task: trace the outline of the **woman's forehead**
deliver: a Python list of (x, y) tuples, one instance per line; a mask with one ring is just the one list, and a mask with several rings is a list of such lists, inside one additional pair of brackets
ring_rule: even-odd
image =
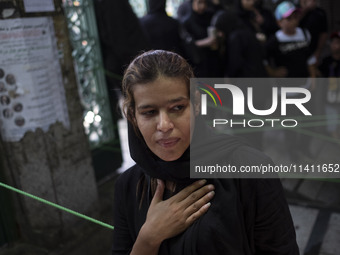
[(189, 95), (188, 91), (189, 89), (187, 85), (183, 79), (173, 78), (160, 78), (152, 82), (144, 84), (136, 84), (133, 91), (133, 95), (136, 103), (153, 102), (169, 102), (169, 103), (185, 99), (189, 99)]
[(134, 94), (141, 93), (147, 94), (154, 93), (159, 93), (164, 94), (169, 93), (173, 94), (177, 92), (181, 93), (183, 92), (187, 94), (188, 94), (189, 86), (185, 81), (186, 80), (179, 78), (165, 77), (161, 77), (151, 82), (138, 84), (139, 83), (135, 84), (133, 90)]

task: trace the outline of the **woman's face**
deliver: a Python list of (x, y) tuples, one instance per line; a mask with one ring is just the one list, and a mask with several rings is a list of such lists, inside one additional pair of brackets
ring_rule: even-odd
[(300, 4), (302, 8), (302, 9), (306, 9), (307, 10), (315, 8), (317, 5), (317, 1), (315, 0), (300, 0)]
[(193, 0), (192, 3), (192, 7), (193, 11), (199, 14), (203, 14), (207, 8), (207, 5), (206, 0)]
[(193, 107), (190, 101), (188, 88), (183, 80), (176, 78), (169, 78), (160, 77), (156, 81), (145, 84), (139, 84), (135, 85), (133, 93), (135, 104), (135, 117), (136, 123), (147, 145), (152, 152), (164, 161), (172, 161), (181, 157), (190, 144), (191, 138), (190, 128), (194, 127), (194, 118), (190, 117), (193, 112)]
[(253, 0), (241, 0), (242, 7), (246, 10), (252, 10), (254, 6), (255, 1)]

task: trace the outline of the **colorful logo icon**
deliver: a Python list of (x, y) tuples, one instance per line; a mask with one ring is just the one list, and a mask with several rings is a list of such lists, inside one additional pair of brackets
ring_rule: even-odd
[[(212, 87), (209, 85), (202, 82), (199, 82), (199, 84), (204, 86), (211, 90), (216, 96), (217, 97), (219, 101), (221, 106), (222, 106), (222, 102), (220, 97), (216, 90)], [(204, 88), (200, 87), (198, 88), (206, 93), (211, 97), (214, 102), (215, 106), (217, 106), (217, 105), (216, 101), (214, 97), (210, 91)]]

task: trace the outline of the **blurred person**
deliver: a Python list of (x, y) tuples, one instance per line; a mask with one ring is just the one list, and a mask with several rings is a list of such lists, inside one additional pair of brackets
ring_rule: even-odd
[(223, 0), (222, 1), (220, 0), (208, 0), (208, 8), (210, 8), (213, 13), (215, 13), (221, 10), (224, 10), (226, 8), (224, 4)]
[(213, 24), (218, 30), (219, 35), (224, 39), (223, 43), (226, 50), (225, 54), (226, 64), (224, 74), (227, 77), (242, 78), (251, 77), (268, 77), (264, 64), (265, 54), (265, 50), (254, 34), (248, 30), (240, 18), (232, 11), (228, 10), (219, 13), (214, 19)]
[(328, 36), (328, 22), (326, 12), (318, 6), (317, 0), (300, 0), (301, 12), (301, 18), (299, 24), (300, 28), (306, 28), (311, 34), (311, 38), (310, 53), (316, 57), (317, 62), (319, 62), (321, 54), (322, 54), (327, 42)]
[(152, 49), (161, 49), (165, 50), (174, 51), (182, 55), (183, 55), (182, 42), (180, 36), (180, 23), (176, 20), (168, 16), (165, 9), (166, 7), (166, 0), (148, 0), (148, 12), (145, 16), (140, 19), (140, 23), (144, 33), (145, 34), (149, 44)]
[(340, 125), (339, 121), (340, 117), (340, 31), (334, 31), (330, 36), (330, 55), (325, 57), (320, 64), (319, 68), (323, 77), (330, 77), (327, 79), (328, 83), (323, 86), (324, 90), (324, 95), (325, 111), (327, 118), (327, 132), (334, 138), (340, 140), (340, 131), (339, 127)]
[(278, 5), (275, 11), (275, 16), (280, 29), (268, 41), (266, 45), (268, 59), (270, 60), (270, 64), (267, 66), (269, 74), (273, 77), (316, 77), (316, 58), (309, 55), (309, 48), (311, 41), (311, 36), (308, 30), (298, 27), (298, 17), (297, 13), (298, 11), (294, 4), (288, 1), (285, 1)]
[(254, 33), (259, 41), (264, 42), (265, 42), (267, 38), (266, 38), (265, 34), (262, 29), (262, 25), (263, 25), (265, 21), (264, 17), (255, 6), (255, 0), (235, 0), (235, 9), (239, 17), (244, 23), (248, 29)]
[(219, 57), (217, 49), (217, 41), (215, 33), (208, 34), (208, 30), (211, 24), (211, 20), (213, 16), (214, 12), (208, 9), (208, 4), (207, 0), (191, 0), (191, 11), (190, 15), (183, 23), (183, 27), (185, 31), (182, 36), (187, 43), (190, 47), (187, 48), (188, 56), (190, 62), (194, 68), (195, 75), (199, 77), (220, 77), (222, 73), (221, 72), (221, 67), (219, 61)]
[[(182, 23), (190, 16), (191, 8), (191, 0), (184, 0), (179, 6), (177, 10), (177, 19)], [(228, 4), (227, 1), (234, 1), (232, 0), (207, 0), (208, 9), (214, 13), (225, 8), (226, 8), (227, 4)]]
[(179, 6), (177, 10), (177, 19), (178, 19), (180, 23), (182, 23), (190, 16), (191, 10), (191, 0), (184, 0)]
[(255, 8), (263, 18), (263, 22), (261, 23), (260, 24), (261, 31), (266, 35), (266, 38), (268, 38), (276, 32), (279, 28), (276, 21), (275, 17), (272, 11), (264, 7), (263, 2), (263, 0), (255, 0), (255, 5), (254, 3)]
[[(275, 10), (275, 15), (280, 29), (268, 41), (266, 46), (268, 63), (266, 66), (268, 73), (271, 77), (282, 78), (305, 78), (297, 80), (291, 80), (290, 86), (298, 86), (314, 92), (315, 84), (314, 80), (308, 78), (315, 78), (317, 73), (316, 64), (316, 58), (309, 55), (309, 47), (311, 40), (311, 36), (308, 30), (298, 27), (298, 22), (297, 9), (294, 4), (289, 1), (284, 1), (279, 4)], [(303, 157), (307, 160), (310, 160), (314, 157), (310, 151), (310, 144), (311, 140), (309, 136), (285, 129), (287, 150), (292, 161), (296, 162)], [(292, 116), (298, 116), (299, 112), (297, 108), (293, 108), (288, 111), (287, 115)], [(310, 101), (304, 105), (310, 109), (313, 107)], [(292, 94), (288, 98), (295, 98), (299, 95)]]
[(108, 90), (111, 108), (113, 115), (114, 121), (119, 118), (117, 110), (117, 103), (121, 96), (121, 79), (123, 74), (124, 68), (139, 51), (151, 48), (143, 32), (138, 19), (128, 1), (124, 0), (95, 0), (94, 4), (99, 37)]
[[(265, 56), (264, 46), (257, 40), (256, 35), (247, 29), (239, 17), (233, 12), (229, 10), (226, 10), (214, 18), (214, 26), (218, 29), (218, 33), (224, 38), (224, 47), (226, 50), (224, 55), (225, 65), (224, 75), (231, 78), (231, 84), (233, 78), (266, 78), (268, 75), (264, 64)], [(263, 109), (267, 102), (271, 88), (265, 79), (253, 79), (251, 85), (254, 87), (254, 100), (253, 102), (257, 109)], [(253, 146), (261, 150), (263, 141), (263, 132), (257, 129), (256, 132), (247, 132), (240, 134), (243, 138)], [(239, 87), (246, 95), (247, 91), (247, 87), (251, 84), (247, 82), (243, 82), (246, 84), (240, 84), (240, 79), (236, 79)], [(246, 116), (252, 116), (249, 111)], [(231, 105), (232, 100), (229, 99), (230, 105)]]

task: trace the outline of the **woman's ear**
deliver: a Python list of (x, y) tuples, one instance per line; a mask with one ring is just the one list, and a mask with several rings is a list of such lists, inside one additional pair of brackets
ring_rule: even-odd
[(197, 89), (195, 92), (194, 108), (195, 116), (198, 116), (200, 112), (200, 105), (201, 107), (200, 100), (200, 95), (201, 95), (199, 91)]

